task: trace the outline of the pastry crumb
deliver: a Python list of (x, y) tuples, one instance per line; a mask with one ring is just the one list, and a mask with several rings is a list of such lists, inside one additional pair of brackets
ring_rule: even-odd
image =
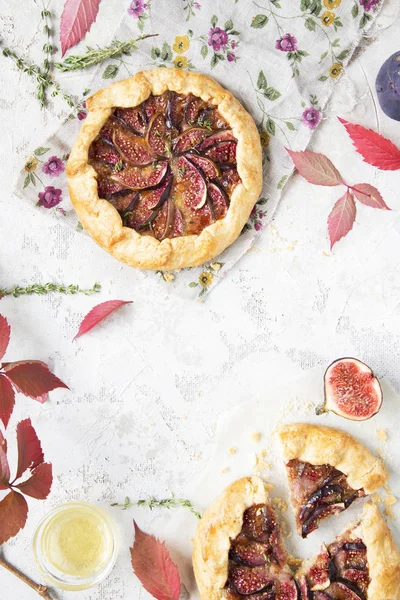
[(284, 513), (286, 512), (288, 507), (286, 501), (280, 498), (273, 498), (272, 501), (273, 505), (281, 512)]
[(384, 513), (389, 519), (393, 520), (396, 520), (397, 518), (393, 511), (391, 507), (387, 507), (384, 509)]
[(225, 467), (221, 469), (221, 474), (225, 474), (230, 471), (229, 467)]
[(237, 447), (230, 447), (228, 451), (230, 455), (234, 455), (236, 454), (238, 450)]
[(259, 432), (255, 432), (251, 435), (251, 439), (255, 442), (259, 442), (261, 438), (262, 434)]
[(194, 454), (195, 461), (196, 460), (200, 460), (202, 456), (202, 452), (200, 451), (196, 451)]
[(382, 428), (377, 428), (376, 431), (377, 438), (381, 441), (387, 441), (388, 439), (388, 437), (387, 430)]
[(378, 493), (374, 493), (370, 498), (372, 502), (373, 503), (377, 505), (381, 503), (382, 501), (381, 495)]
[(255, 455), (255, 466), (254, 466), (256, 473), (259, 473), (263, 471), (269, 471), (271, 468), (271, 463), (265, 460), (265, 458), (268, 454), (266, 449), (265, 448), (260, 451), (260, 453)]
[(163, 273), (163, 277), (166, 282), (171, 283), (175, 280), (175, 275), (171, 273)]
[(397, 498), (393, 495), (388, 495), (385, 499), (384, 501), (386, 506), (388, 507), (392, 506), (397, 503)]

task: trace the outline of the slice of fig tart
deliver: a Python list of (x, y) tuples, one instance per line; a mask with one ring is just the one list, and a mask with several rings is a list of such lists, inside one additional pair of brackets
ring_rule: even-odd
[(304, 539), (313, 531), (317, 529), (320, 521), (330, 516), (346, 510), (354, 501), (378, 490), (386, 481), (389, 475), (382, 461), (372, 453), (360, 442), (346, 432), (328, 427), (299, 423), (282, 426), (278, 431), (283, 450), (292, 502), (295, 511), (297, 530)]

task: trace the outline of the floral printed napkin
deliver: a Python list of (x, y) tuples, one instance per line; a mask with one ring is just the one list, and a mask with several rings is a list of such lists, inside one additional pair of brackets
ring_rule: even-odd
[[(366, 30), (370, 27), (381, 3), (377, 0), (230, 0), (216, 3), (205, 0), (169, 0), (167, 20), (164, 0), (132, 0), (127, 6), (126, 14), (114, 35), (119, 41), (135, 38), (140, 32), (158, 34), (141, 42), (140, 49), (97, 69), (85, 93), (92, 93), (115, 80), (129, 76), (142, 69), (163, 66), (200, 71), (209, 74), (234, 93), (255, 118), (263, 147), (264, 183), (263, 191), (239, 239), (219, 257), (205, 266), (162, 275), (162, 279), (181, 293), (185, 291), (193, 297), (206, 295), (250, 247), (259, 233), (272, 218), (285, 185), (292, 172), (292, 164), (284, 147), (300, 150), (306, 148), (314, 131), (323, 118), (323, 110), (335, 84)], [(86, 116), (85, 99), (54, 136), (35, 149), (27, 159), (17, 183), (16, 194), (73, 228), (81, 229), (68, 196), (65, 173), (65, 164), (71, 144), (78, 132), (80, 123)]]

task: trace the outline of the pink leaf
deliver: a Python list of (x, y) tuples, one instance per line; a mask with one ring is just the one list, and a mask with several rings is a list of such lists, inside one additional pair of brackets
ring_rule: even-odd
[(400, 150), (389, 140), (371, 129), (367, 129), (360, 125), (351, 123), (338, 117), (339, 121), (344, 125), (358, 153), (362, 155), (364, 161), (383, 170), (395, 170), (400, 169)]
[(16, 389), (23, 394), (43, 403), (47, 398), (48, 392), (57, 388), (64, 388), (69, 389), (68, 386), (53, 374), (45, 363), (41, 361), (20, 361), (12, 363), (7, 363), (3, 365), (5, 371), (7, 376), (11, 381)]
[(298, 172), (308, 181), (313, 184), (325, 186), (336, 186), (343, 183), (343, 180), (339, 172), (330, 160), (325, 155), (309, 151), (305, 151), (297, 152), (286, 149), (293, 161)]
[(15, 394), (12, 385), (5, 375), (0, 373), (0, 418), (3, 423), (5, 428), (7, 428), (14, 407), (15, 401)]
[(0, 431), (0, 490), (5, 490), (9, 488), (8, 484), (10, 480), (10, 469), (7, 456), (7, 446), (3, 436)]
[(37, 499), (46, 499), (50, 492), (53, 480), (51, 463), (42, 463), (35, 467), (32, 471), (31, 477), (20, 484), (15, 486), (24, 494)]
[(0, 315), (0, 360), (2, 359), (7, 349), (9, 343), (10, 337), (10, 327), (6, 318)]
[(66, 0), (61, 18), (60, 33), (60, 38), (62, 53), (63, 57), (68, 49), (80, 42), (89, 30), (91, 26), (96, 19), (99, 8), (100, 0)]
[(73, 339), (74, 340), (89, 331), (109, 315), (117, 309), (122, 306), (126, 304), (132, 303), (132, 301), (110, 300), (97, 305), (85, 316), (80, 325), (78, 332)]
[(0, 546), (14, 536), (25, 526), (28, 513), (28, 506), (26, 500), (19, 492), (11, 491), (8, 495), (3, 498), (0, 503)]
[(328, 228), (332, 250), (335, 243), (343, 237), (351, 230), (355, 220), (356, 214), (356, 208), (354, 199), (350, 192), (348, 190), (335, 204), (328, 218)]
[(35, 469), (36, 467), (44, 462), (44, 457), (40, 442), (29, 418), (25, 420), (20, 422), (17, 426), (18, 459), (18, 466), (15, 480), (19, 479), (27, 469)]
[(373, 186), (369, 184), (365, 183), (357, 184), (351, 187), (351, 188), (354, 195), (361, 203), (371, 207), (376, 208), (387, 210), (391, 210), (386, 204), (383, 199), (379, 191)]
[(131, 549), (131, 556), (132, 566), (136, 575), (147, 592), (153, 596), (156, 600), (178, 600), (180, 595), (180, 578), (177, 566), (173, 562), (165, 545), (152, 536), (145, 533), (140, 530), (135, 521), (133, 521), (135, 529), (135, 536), (134, 545)]

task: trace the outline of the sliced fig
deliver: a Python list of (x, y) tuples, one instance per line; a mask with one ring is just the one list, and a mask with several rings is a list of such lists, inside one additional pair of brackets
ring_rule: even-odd
[(227, 128), (227, 124), (226, 122), (215, 108), (208, 107), (199, 111), (197, 118), (197, 122), (200, 126), (208, 128), (212, 130), (221, 130)]
[(220, 180), (221, 185), (226, 192), (230, 196), (234, 189), (241, 181), (240, 177), (236, 168), (228, 165), (220, 165), (221, 172), (222, 172)]
[(229, 559), (236, 561), (241, 562), (250, 566), (258, 566), (266, 564), (270, 562), (270, 558), (268, 555), (271, 549), (266, 545), (244, 537), (240, 538), (240, 536), (232, 542), (229, 554)]
[(207, 129), (196, 127), (192, 127), (187, 129), (174, 139), (174, 152), (177, 154), (183, 153), (194, 148), (211, 133)]
[(90, 164), (95, 170), (97, 174), (97, 180), (98, 194), (100, 198), (106, 198), (114, 194), (124, 192), (129, 193), (129, 190), (125, 186), (118, 183), (112, 180), (111, 177), (113, 175), (113, 171), (112, 167), (104, 163), (96, 161), (90, 160)]
[(119, 154), (114, 147), (100, 138), (97, 138), (91, 145), (89, 151), (89, 159), (102, 162), (105, 162), (109, 164), (114, 165), (119, 162), (121, 158)]
[(164, 116), (160, 113), (156, 113), (151, 119), (148, 128), (146, 139), (149, 145), (154, 152), (159, 156), (165, 156), (167, 152), (166, 130), (166, 126)]
[(126, 190), (124, 190), (124, 193), (115, 194), (111, 197), (107, 199), (121, 215), (123, 215), (128, 212), (132, 210), (136, 201), (138, 197), (138, 192), (134, 192)]
[(113, 145), (113, 134), (115, 129), (121, 128), (121, 123), (118, 119), (113, 116), (111, 116), (106, 122), (103, 126), (98, 135), (105, 141)]
[(320, 553), (313, 562), (313, 563), (309, 568), (306, 574), (307, 581), (311, 591), (324, 590), (328, 588), (331, 582), (330, 579), (330, 573), (329, 571), (331, 559), (327, 549), (324, 544)]
[(300, 574), (302, 575), (296, 576), (296, 579), (299, 592), (299, 600), (311, 600), (309, 599), (314, 597), (312, 595), (311, 597), (311, 592), (308, 585), (307, 580), (304, 574)]
[(365, 594), (367, 592), (370, 582), (370, 578), (368, 572), (364, 570), (358, 569), (346, 569), (341, 575), (341, 579), (356, 585), (359, 589), (359, 590)]
[(173, 177), (170, 170), (164, 178), (162, 182), (158, 187), (150, 189), (146, 191), (142, 194), (145, 198), (146, 202), (146, 206), (150, 209), (155, 210), (161, 207), (170, 195), (173, 181)]
[(176, 177), (176, 181), (178, 185), (178, 192), (182, 197), (183, 201), (186, 206), (195, 210), (199, 210), (205, 205), (207, 197), (207, 192), (205, 179), (197, 168), (183, 156), (179, 156), (175, 161)]
[(209, 179), (214, 179), (220, 175), (220, 171), (217, 165), (210, 159), (204, 156), (198, 154), (192, 153), (188, 153), (184, 156), (193, 163), (196, 167), (200, 169), (204, 176)]
[(186, 100), (185, 97), (180, 95), (175, 92), (171, 91), (168, 99), (166, 112), (167, 116), (167, 126), (172, 129), (179, 131), (181, 123), (182, 123)]
[(205, 155), (214, 161), (221, 164), (236, 164), (236, 155), (237, 141), (228, 141), (226, 142), (222, 142), (211, 147), (205, 151)]
[(172, 238), (181, 236), (184, 232), (184, 221), (182, 215), (182, 214), (179, 209), (175, 206), (174, 209), (174, 215), (171, 228), (168, 237)]
[(313, 531), (317, 529), (320, 521), (332, 515), (338, 514), (344, 510), (345, 510), (345, 506), (343, 502), (333, 504), (329, 505), (321, 505), (314, 509), (304, 522), (301, 529), (302, 533), (302, 537), (305, 538)]
[(275, 580), (275, 576), (271, 574), (268, 565), (253, 567), (242, 565), (236, 565), (231, 562), (228, 578), (228, 582), (239, 594), (246, 595), (253, 594), (262, 590), (267, 586), (273, 584)]
[(168, 169), (168, 161), (161, 161), (154, 166), (150, 165), (142, 168), (133, 166), (125, 168), (122, 172), (112, 174), (112, 179), (126, 188), (134, 190), (138, 190), (155, 187), (161, 183)]
[(182, 125), (182, 129), (189, 127), (196, 123), (199, 115), (200, 111), (204, 105), (204, 103), (201, 99), (190, 94), (187, 98), (184, 113), (184, 119)]
[(142, 166), (147, 165), (153, 162), (155, 158), (155, 155), (144, 138), (135, 135), (123, 128), (114, 130), (113, 137), (113, 142), (122, 159), (134, 166)]
[(298, 594), (298, 589), (295, 582), (292, 578), (289, 578), (285, 581), (278, 581), (275, 586), (276, 600), (298, 600), (299, 595)]
[(271, 508), (264, 504), (256, 504), (246, 510), (243, 515), (243, 519), (242, 530), (243, 534), (250, 538), (262, 543), (269, 543), (269, 538), (276, 524), (276, 518)]
[(150, 225), (157, 215), (157, 211), (155, 211), (148, 207), (146, 202), (146, 198), (138, 194), (135, 204), (131, 211), (125, 213), (124, 218), (124, 225), (139, 231), (143, 230), (150, 226)]
[(312, 600), (333, 600), (332, 596), (331, 596), (326, 593), (321, 591), (318, 591), (314, 593), (312, 597)]
[(228, 141), (237, 141), (230, 129), (224, 129), (226, 130), (216, 132), (211, 135), (202, 141), (199, 145), (197, 149), (202, 152), (220, 143)]
[(347, 549), (347, 543), (336, 551), (331, 546), (330, 551), (333, 556), (334, 564), (337, 572), (341, 573), (348, 569), (354, 569), (365, 570), (367, 567), (367, 559), (366, 548), (360, 548), (362, 547), (356, 548), (352, 543), (351, 547), (354, 549)]
[(333, 362), (328, 368), (324, 376), (325, 403), (316, 409), (317, 414), (330, 411), (350, 420), (361, 421), (369, 419), (379, 412), (383, 399), (382, 389), (378, 380), (368, 366), (356, 358), (342, 358)]
[(207, 184), (207, 188), (208, 196), (211, 202), (214, 220), (218, 220), (224, 218), (228, 210), (229, 206), (229, 200), (226, 194), (222, 188), (216, 184), (212, 182)]
[(152, 225), (152, 232), (155, 238), (161, 241), (163, 239), (170, 236), (169, 235), (172, 226), (174, 214), (174, 206), (170, 198), (169, 198), (158, 212), (156, 217)]
[(340, 582), (333, 582), (326, 592), (329, 594), (328, 598), (331, 597), (335, 600), (367, 600), (365, 595), (359, 590), (356, 590), (351, 583), (347, 584)]
[(156, 96), (151, 95), (144, 103), (144, 109), (146, 116), (149, 121), (155, 113), (165, 113), (167, 105), (167, 95), (164, 94)]
[(136, 133), (143, 135), (145, 134), (147, 126), (147, 118), (144, 110), (142, 105), (137, 107), (121, 108), (117, 108), (115, 112), (115, 116), (122, 121)]
[(209, 205), (206, 201), (206, 204), (202, 208), (194, 210), (189, 207), (186, 207), (187, 210), (182, 209), (184, 213), (185, 217), (185, 221), (186, 231), (187, 235), (198, 235), (203, 229), (207, 227), (213, 223), (213, 218), (211, 210)]

